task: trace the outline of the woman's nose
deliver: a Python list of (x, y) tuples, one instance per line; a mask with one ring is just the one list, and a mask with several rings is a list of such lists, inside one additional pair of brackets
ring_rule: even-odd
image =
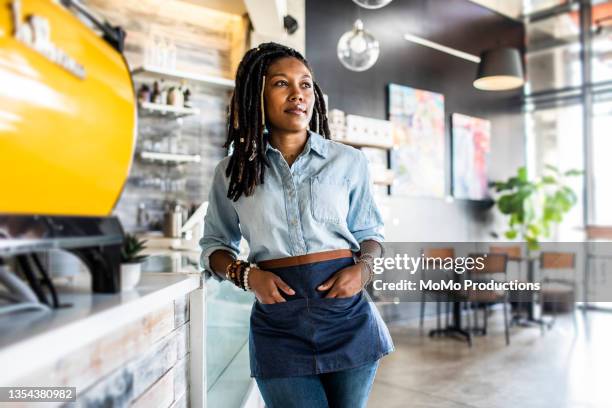
[(303, 101), (303, 95), (299, 92), (294, 92), (296, 93), (292, 93), (289, 98), (290, 101)]
[(291, 101), (303, 101), (303, 94), (302, 90), (299, 85), (297, 86), (291, 86), (291, 91), (289, 99)]

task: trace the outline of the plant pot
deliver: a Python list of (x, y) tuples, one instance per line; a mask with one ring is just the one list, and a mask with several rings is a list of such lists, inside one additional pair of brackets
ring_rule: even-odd
[(127, 291), (133, 289), (137, 285), (140, 280), (141, 274), (141, 263), (122, 263), (120, 268), (121, 272), (121, 291)]

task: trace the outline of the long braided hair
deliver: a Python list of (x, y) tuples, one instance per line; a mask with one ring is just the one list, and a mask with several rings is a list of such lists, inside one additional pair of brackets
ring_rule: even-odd
[[(234, 201), (238, 200), (243, 193), (247, 196), (252, 195), (257, 184), (263, 184), (265, 168), (270, 165), (265, 153), (264, 131), (265, 127), (264, 97), (265, 75), (269, 65), (279, 58), (292, 57), (298, 59), (312, 72), (306, 60), (298, 51), (277, 43), (269, 42), (252, 49), (245, 54), (237, 69), (235, 89), (230, 103), (227, 124), (227, 139), (223, 147), (228, 148), (233, 144), (233, 152), (226, 170), (226, 176), (230, 178), (227, 197)], [(330, 134), (323, 95), (319, 86), (313, 81), (315, 100), (312, 117), (308, 128), (329, 140)]]

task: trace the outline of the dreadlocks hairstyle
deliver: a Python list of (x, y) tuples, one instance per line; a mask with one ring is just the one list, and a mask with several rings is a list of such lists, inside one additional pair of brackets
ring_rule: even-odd
[[(269, 167), (269, 163), (264, 153), (265, 149), (264, 131), (265, 127), (264, 97), (265, 75), (267, 69), (275, 60), (286, 57), (292, 57), (298, 59), (312, 72), (312, 70), (306, 60), (298, 51), (280, 44), (269, 42), (252, 49), (247, 52), (240, 63), (237, 70), (235, 87), (229, 108), (227, 123), (227, 139), (223, 147), (228, 148), (233, 142), (233, 152), (226, 170), (226, 176), (230, 178), (227, 197), (234, 201), (238, 200), (243, 193), (247, 196), (252, 195), (256, 186), (263, 183), (264, 179), (265, 167)], [(313, 79), (315, 99), (312, 117), (308, 128), (329, 140), (330, 136), (325, 104), (322, 91)]]

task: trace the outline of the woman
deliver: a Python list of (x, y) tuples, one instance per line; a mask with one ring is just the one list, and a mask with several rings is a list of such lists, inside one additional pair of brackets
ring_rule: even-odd
[[(330, 140), (323, 94), (313, 79), (312, 71), (301, 54), (290, 48), (274, 43), (266, 43), (246, 53), (237, 70), (236, 85), (230, 107), (226, 147), (233, 146), (233, 152), (216, 166), (202, 240), (202, 267), (218, 279), (228, 279), (241, 288), (252, 291), (256, 297), (251, 314), (249, 343), (251, 376), (255, 378), (267, 407), (364, 407), (381, 357), (393, 351), (394, 347), (386, 327), (363, 288), (371, 278), (373, 258), (381, 256), (383, 222), (370, 192), (367, 159), (359, 150)], [(242, 235), (249, 244), (248, 262), (236, 259)]]

